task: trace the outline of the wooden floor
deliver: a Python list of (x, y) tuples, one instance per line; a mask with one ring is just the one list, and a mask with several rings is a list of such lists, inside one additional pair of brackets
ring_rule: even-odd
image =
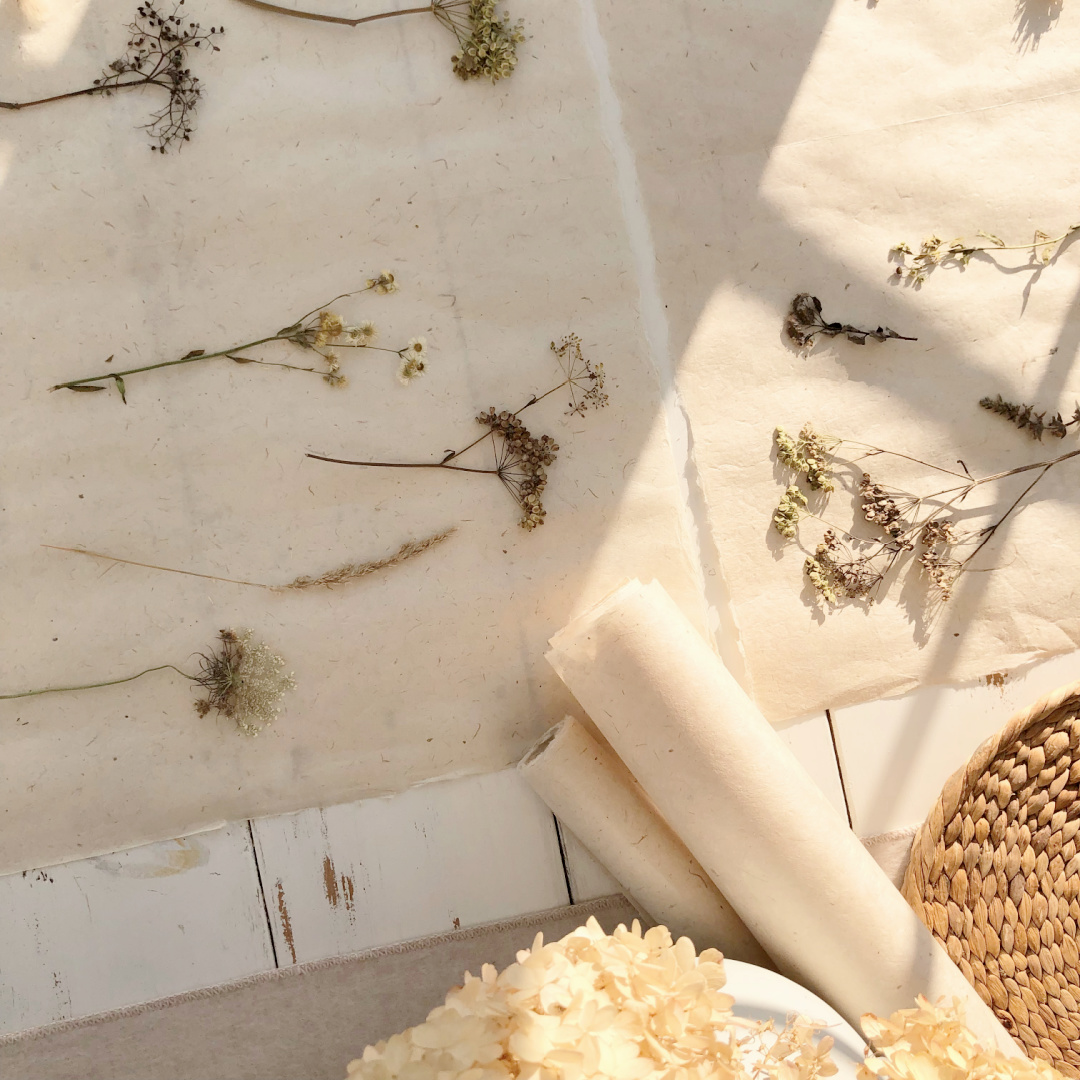
[[(227, 825), (219, 830), (0, 879), (0, 1034), (130, 1005), (296, 963), (334, 956), (618, 892), (618, 886), (512, 771), (428, 784), (395, 796)], [(786, 725), (780, 732), (823, 790), (863, 837), (920, 822), (948, 775), (1013, 712), (1056, 686), (1080, 677), (1080, 654), (1034, 666), (1022, 678), (992, 675), (978, 685), (925, 689), (902, 698), (839, 710)]]

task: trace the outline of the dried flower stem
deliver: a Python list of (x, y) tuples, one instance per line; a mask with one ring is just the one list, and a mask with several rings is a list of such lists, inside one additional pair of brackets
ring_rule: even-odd
[(43, 688), (11, 694), (0, 695), (0, 700), (8, 700), (54, 693), (68, 692), (115, 685), (132, 681), (152, 672), (169, 669), (192, 681), (197, 681), (197, 676), (190, 675), (171, 664), (167, 664), (148, 668), (135, 675), (113, 680), (70, 686)]
[[(897, 276), (905, 276), (914, 285), (921, 285), (932, 270), (948, 261), (965, 268), (975, 253), (1022, 250), (1031, 252), (1031, 263), (1035, 265), (1045, 265), (1049, 263), (1058, 247), (1066, 240), (1080, 230), (1080, 224), (1069, 227), (1060, 236), (1052, 237), (1040, 230), (1036, 230), (1032, 243), (1009, 245), (998, 237), (980, 230), (978, 234), (990, 243), (979, 245), (967, 245), (961, 237), (948, 242), (934, 234), (922, 242), (917, 253), (906, 243), (897, 244), (890, 251), (890, 255), (901, 260), (895, 271)], [(912, 259), (911, 266), (904, 262), (904, 257), (911, 255)]]
[(918, 338), (904, 336), (887, 327), (878, 326), (875, 330), (863, 330), (849, 324), (825, 321), (822, 315), (822, 305), (818, 298), (807, 293), (795, 295), (784, 324), (785, 334), (799, 348), (808, 349), (812, 346), (817, 335), (822, 334), (828, 337), (844, 336), (854, 344), (864, 345), (868, 338), (881, 342), (891, 339), (913, 341)]
[[(567, 377), (543, 394), (533, 396), (517, 411), (496, 413), (494, 407), (477, 417), (477, 421), (488, 428), (486, 432), (459, 450), (450, 450), (439, 462), (390, 462), (343, 459), (308, 452), (307, 457), (332, 463), (375, 468), (438, 469), (497, 476), (523, 511), (522, 528), (531, 529), (542, 523), (545, 514), (539, 497), (547, 484), (544, 466), (552, 463), (559, 448), (548, 436), (532, 437), (519, 419), (521, 413), (553, 394), (568, 387), (572, 390), (569, 413), (582, 415), (590, 408), (603, 408), (607, 403), (607, 395), (603, 393), (604, 379), (603, 364), (594, 365), (583, 357), (578, 336), (571, 333), (558, 347), (553, 341), (550, 346)], [(495, 462), (494, 468), (465, 467), (451, 463), (488, 438), (492, 440)]]
[[(796, 441), (779, 428), (776, 434), (778, 459), (798, 474), (807, 474), (808, 487), (825, 492), (832, 491), (831, 472), (834, 452), (845, 444), (866, 451), (862, 457), (884, 455), (905, 459), (962, 479), (964, 483), (919, 496), (884, 488), (864, 472), (859, 488), (864, 516), (885, 534), (884, 539), (861, 537), (833, 525), (806, 509), (807, 499), (797, 484), (789, 484), (773, 517), (774, 529), (788, 540), (796, 537), (800, 518), (813, 516), (828, 526), (824, 538), (803, 568), (811, 583), (828, 603), (835, 604), (841, 599), (865, 599), (870, 600), (903, 554), (921, 545), (924, 552), (917, 558), (940, 600), (948, 599), (958, 578), (1052, 467), (1080, 455), (1080, 449), (979, 478), (937, 466), (913, 456), (865, 444), (821, 438), (807, 425)], [(1038, 473), (1001, 515), (989, 525), (963, 539), (956, 531), (950, 511), (980, 486), (1030, 472)], [(954, 558), (949, 549), (966, 544), (976, 545), (964, 558)], [(860, 548), (856, 554), (840, 537), (846, 537)]]
[[(355, 327), (346, 325), (341, 317), (328, 310), (331, 305), (342, 299), (372, 291), (384, 293), (396, 290), (393, 275), (384, 270), (377, 278), (370, 279), (364, 288), (336, 296), (326, 304), (312, 309), (294, 323), (272, 334), (210, 353), (203, 349), (192, 349), (179, 358), (62, 382), (49, 388), (50, 392), (61, 389), (85, 393), (105, 390), (111, 381), (126, 405), (125, 377), (153, 370), (223, 358), (239, 364), (255, 364), (315, 373), (332, 386), (344, 386), (347, 378), (341, 374), (335, 350), (341, 348), (369, 349), (394, 354), (416, 375), (424, 370), (421, 352), (426, 346), (423, 338), (415, 338), (401, 349), (385, 348), (370, 344), (375, 331), (372, 324), (365, 322)], [(321, 357), (325, 368), (305, 367), (240, 355), (254, 348), (274, 342), (287, 342)]]
[(144, 127), (152, 135), (151, 149), (164, 154), (169, 144), (189, 141), (193, 126), (193, 115), (202, 94), (201, 82), (186, 65), (188, 50), (206, 45), (206, 51), (220, 51), (211, 39), (225, 32), (222, 27), (212, 27), (206, 32), (195, 21), (185, 24), (180, 12), (185, 0), (179, 0), (171, 15), (161, 16), (151, 0), (145, 0), (137, 9), (136, 19), (126, 27), (131, 34), (125, 55), (109, 64), (101, 76), (90, 87), (23, 102), (0, 101), (0, 109), (18, 110), (83, 96), (98, 95), (110, 96), (114, 92), (148, 86), (158, 87), (168, 92), (169, 100)]
[(355, 18), (336, 16), (281, 6), (261, 0), (240, 0), (249, 6), (265, 11), (300, 19), (354, 27), (375, 21), (416, 14), (431, 14), (455, 35), (460, 51), (452, 57), (453, 70), (464, 80), (477, 77), (487, 77), (493, 83), (512, 74), (517, 62), (516, 45), (525, 40), (521, 22), (513, 25), (496, 17), (495, 11), (498, 0), (435, 0), (424, 6), (399, 9)]
[(320, 585), (329, 587), (351, 581), (403, 563), (449, 538), (457, 529), (452, 527), (419, 541), (408, 541), (392, 554), (381, 559), (358, 563), (351, 563), (317, 577), (301, 576), (284, 585), (275, 585), (195, 572), (117, 557), (81, 548), (45, 544), (41, 545), (46, 548), (88, 556), (119, 564), (130, 565), (209, 580), (260, 588), (273, 591), (296, 590)]

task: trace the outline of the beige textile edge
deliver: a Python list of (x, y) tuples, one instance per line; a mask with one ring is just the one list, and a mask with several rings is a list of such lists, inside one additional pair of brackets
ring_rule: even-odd
[(423, 1020), (467, 970), (478, 973), (483, 962), (504, 967), (542, 931), (546, 940), (559, 939), (595, 915), (606, 931), (641, 916), (623, 896), (612, 896), (586, 903), (553, 909), (505, 921), (259, 974), (242, 980), (30, 1031), (0, 1037), (0, 1074), (7, 1080), (290, 1080), (343, 1080), (347, 1064), (369, 1044)]

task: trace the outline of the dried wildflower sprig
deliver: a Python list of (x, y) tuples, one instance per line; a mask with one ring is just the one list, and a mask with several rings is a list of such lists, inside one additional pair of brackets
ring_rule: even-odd
[[(1030, 252), (1029, 265), (1035, 269), (1048, 264), (1062, 244), (1080, 229), (1080, 223), (1070, 227), (1059, 236), (1053, 237), (1037, 229), (1031, 243), (1008, 246), (1000, 237), (981, 231), (976, 235), (988, 242), (984, 244), (967, 244), (961, 236), (948, 242), (935, 234), (922, 241), (917, 253), (907, 243), (901, 242), (890, 249), (890, 256), (899, 262), (895, 270), (895, 275), (905, 277), (909, 284), (920, 286), (937, 267), (949, 264), (963, 268), (967, 266), (973, 255), (984, 252), (1025, 251)], [(908, 256), (912, 257), (910, 263), (905, 260)]]
[(810, 348), (819, 334), (829, 337), (844, 335), (853, 343), (861, 345), (869, 338), (880, 342), (892, 339), (914, 341), (918, 338), (901, 335), (887, 327), (878, 326), (875, 330), (863, 330), (846, 323), (826, 322), (822, 316), (822, 305), (818, 298), (807, 293), (795, 295), (784, 323), (784, 330), (789, 339), (799, 348)]
[[(564, 375), (564, 379), (543, 394), (535, 395), (515, 411), (498, 411), (492, 407), (476, 416), (476, 421), (487, 429), (485, 433), (459, 450), (451, 450), (439, 462), (382, 462), (349, 460), (310, 453), (306, 457), (333, 463), (378, 468), (415, 468), (438, 469), (497, 476), (522, 511), (520, 526), (529, 531), (542, 524), (546, 515), (541, 498), (547, 484), (547, 467), (553, 463), (560, 448), (549, 435), (534, 437), (520, 420), (520, 414), (555, 393), (568, 388), (570, 398), (567, 414), (582, 415), (590, 409), (600, 409), (608, 404), (603, 365), (590, 363), (582, 353), (580, 339), (576, 334), (570, 334), (558, 345), (552, 342), (550, 347)], [(469, 467), (452, 463), (487, 439), (491, 440), (494, 460), (492, 468)]]
[(1073, 416), (1066, 422), (1059, 411), (1046, 420), (1046, 410), (1036, 413), (1032, 405), (1012, 403), (1004, 400), (999, 393), (995, 398), (985, 397), (979, 401), (980, 407), (1006, 418), (1022, 430), (1027, 430), (1032, 438), (1041, 441), (1043, 434), (1047, 433), (1057, 438), (1065, 438), (1068, 428), (1080, 422), (1080, 402), (1075, 406)]
[(333, 16), (281, 6), (260, 0), (240, 0), (258, 9), (302, 19), (355, 27), (365, 23), (406, 15), (430, 13), (455, 35), (459, 51), (452, 56), (452, 69), (462, 80), (485, 77), (493, 83), (512, 74), (517, 64), (516, 46), (525, 40), (522, 20), (512, 25), (507, 17), (499, 18), (496, 12), (498, 0), (436, 0), (424, 6), (394, 10), (356, 18)]
[[(856, 485), (863, 519), (877, 529), (877, 535), (860, 536), (826, 522), (827, 531), (804, 563), (805, 577), (828, 606), (847, 600), (873, 601), (904, 554), (919, 551), (915, 558), (934, 601), (948, 601), (961, 574), (1052, 467), (1080, 455), (1080, 449), (984, 477), (937, 466), (905, 454), (847, 440), (824, 440), (807, 424), (797, 441), (779, 427), (774, 434), (778, 460), (796, 473), (796, 483), (789, 483), (773, 516), (773, 528), (788, 541), (797, 537), (800, 519), (810, 516), (807, 497), (798, 485), (799, 476), (806, 476), (807, 487), (827, 493), (833, 490), (832, 478), (837, 452), (843, 445), (863, 452), (859, 458), (844, 462), (849, 466), (866, 457), (885, 455), (909, 460), (961, 481), (953, 486), (921, 496), (887, 487), (863, 471)], [(954, 510), (975, 488), (1028, 472), (1037, 473), (1004, 512), (988, 526), (965, 535), (958, 529)]]
[(1062, 1074), (1047, 1062), (1022, 1056), (1008, 1057), (996, 1047), (984, 1047), (965, 1024), (962, 1005), (958, 998), (950, 1004), (933, 1005), (920, 994), (915, 1008), (896, 1011), (888, 1020), (868, 1013), (861, 1017), (860, 1024), (873, 1049), (867, 1050), (866, 1059), (858, 1074), (859, 1080), (928, 1080), (970, 1080), (1063, 1080)]
[(131, 35), (124, 55), (107, 66), (100, 77), (90, 87), (25, 102), (0, 102), (1, 109), (17, 110), (82, 96), (100, 95), (111, 96), (114, 92), (148, 86), (164, 89), (168, 94), (168, 100), (143, 127), (151, 135), (151, 150), (164, 154), (170, 145), (189, 141), (194, 127), (194, 114), (203, 92), (201, 83), (188, 66), (189, 50), (220, 51), (214, 40), (225, 32), (223, 27), (213, 27), (204, 31), (198, 23), (185, 20), (181, 10), (186, 0), (179, 0), (170, 15), (162, 15), (152, 0), (147, 0), (138, 7), (135, 19), (127, 28)]
[(255, 639), (252, 631), (221, 630), (217, 644), (208, 652), (200, 654), (200, 670), (193, 675), (172, 664), (157, 665), (127, 677), (82, 685), (51, 687), (0, 695), (1, 701), (53, 693), (71, 692), (126, 683), (156, 671), (171, 670), (206, 690), (206, 697), (195, 702), (195, 708), (201, 717), (213, 709), (233, 720), (242, 734), (255, 735), (277, 716), (284, 694), (295, 687), (295, 680), (282, 672), (285, 662), (264, 643)]
[(391, 555), (375, 560), (349, 563), (317, 576), (303, 575), (285, 584), (275, 585), (202, 573), (127, 559), (79, 548), (44, 544), (43, 547), (92, 557), (114, 563), (130, 565), (209, 580), (260, 588), (273, 591), (298, 590), (322, 586), (327, 588), (348, 583), (373, 574), (402, 564), (440, 544), (456, 532), (456, 528), (452, 527), (418, 541), (412, 540), (403, 544)]
[(656, 1077), (701, 1080), (822, 1080), (838, 1072), (831, 1056), (834, 1038), (820, 1035), (821, 1027), (796, 1015), (779, 1031), (772, 1021), (749, 1020), (733, 1014), (738, 1002), (722, 990), (726, 983), (722, 953), (708, 948), (699, 954), (686, 936), (674, 941), (666, 927), (656, 926), (643, 933), (637, 920), (607, 935), (592, 917), (586, 924), (559, 940), (545, 944), (541, 933), (502, 973), (485, 963), (478, 978), (466, 972), (462, 985), (451, 990), (424, 1022), (367, 1048), (347, 1066), (348, 1080), (407, 1080), (434, 1076), (444, 1080), (512, 1080), (516, 1077), (562, 1078), (568, 1080), (651, 1080)]
[[(340, 295), (308, 312), (295, 322), (269, 335), (238, 345), (210, 352), (203, 349), (190, 350), (178, 359), (63, 382), (50, 387), (50, 391), (62, 389), (85, 393), (106, 390), (110, 381), (127, 404), (125, 377), (133, 374), (214, 359), (226, 359), (238, 364), (252, 364), (317, 374), (331, 387), (344, 388), (348, 378), (343, 374), (337, 349), (364, 349), (392, 354), (398, 358), (401, 378), (407, 382), (423, 373), (428, 351), (425, 338), (416, 336), (401, 348), (384, 348), (373, 344), (377, 331), (373, 323), (367, 320), (351, 325), (328, 307), (340, 300), (366, 292), (386, 294), (397, 290), (394, 275), (384, 270), (362, 289)], [(242, 355), (254, 348), (278, 341), (290, 343), (319, 357), (320, 367), (307, 367)]]

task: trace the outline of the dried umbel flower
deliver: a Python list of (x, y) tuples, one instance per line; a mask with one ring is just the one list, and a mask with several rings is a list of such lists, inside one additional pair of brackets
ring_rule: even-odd
[[(423, 371), (426, 360), (426, 339), (413, 337), (402, 349), (384, 348), (372, 344), (377, 334), (374, 324), (367, 320), (351, 325), (329, 305), (356, 294), (346, 293), (308, 312), (295, 322), (273, 333), (243, 344), (211, 352), (201, 349), (192, 349), (179, 358), (101, 375), (71, 380), (52, 386), (50, 390), (67, 389), (76, 392), (87, 393), (105, 390), (111, 381), (123, 401), (127, 403), (125, 377), (133, 374), (220, 358), (242, 365), (250, 364), (318, 374), (330, 387), (344, 388), (348, 379), (342, 372), (338, 349), (365, 349), (393, 354), (410, 372), (410, 377)], [(277, 342), (286, 342), (318, 357), (319, 367), (306, 367), (250, 356), (250, 350)], [(386, 270), (370, 280), (361, 292), (389, 293), (397, 290), (393, 275)], [(424, 360), (419, 359), (424, 349)]]
[(212, 709), (234, 721), (242, 733), (255, 737), (266, 726), (274, 721), (280, 711), (283, 695), (296, 686), (293, 676), (283, 672), (285, 661), (262, 642), (254, 639), (252, 629), (242, 631), (222, 630), (219, 634), (219, 645), (211, 653), (201, 654), (201, 670), (193, 680), (207, 691), (207, 697), (196, 702), (196, 709), (202, 717)]
[[(379, 462), (344, 459), (309, 453), (310, 458), (341, 464), (381, 468), (429, 468), (495, 476), (501, 481), (522, 511), (520, 526), (530, 531), (543, 523), (546, 516), (541, 497), (547, 484), (546, 467), (553, 463), (559, 447), (550, 436), (533, 437), (520, 419), (520, 414), (551, 395), (569, 387), (570, 397), (568, 414), (584, 415), (589, 409), (600, 409), (608, 404), (608, 396), (604, 391), (603, 364), (592, 364), (583, 356), (580, 339), (572, 333), (560, 345), (550, 344), (565, 377), (558, 384), (540, 395), (535, 395), (516, 411), (489, 409), (475, 417), (486, 429), (486, 433), (459, 450), (449, 452), (439, 462)], [(479, 468), (457, 464), (459, 458), (487, 439), (491, 440), (495, 459), (493, 468)], [(414, 339), (409, 346), (418, 359), (422, 354), (423, 339)], [(406, 370), (410, 362), (406, 361), (400, 376), (406, 381), (420, 373)]]
[(143, 128), (151, 135), (151, 150), (164, 154), (171, 145), (189, 141), (194, 127), (194, 114), (202, 93), (201, 83), (188, 66), (191, 50), (200, 49), (205, 52), (220, 51), (214, 40), (225, 32), (222, 27), (212, 27), (207, 31), (185, 17), (182, 10), (185, 0), (180, 0), (171, 14), (162, 15), (152, 0), (146, 0), (137, 9), (136, 18), (127, 28), (131, 35), (124, 56), (110, 63), (90, 87), (27, 102), (0, 102), (0, 108), (15, 110), (81, 96), (96, 95), (111, 96), (114, 92), (141, 87), (156, 87), (167, 91), (168, 100)]
[(521, 527), (529, 531), (542, 524), (546, 515), (541, 498), (547, 483), (546, 466), (553, 464), (559, 447), (547, 434), (536, 439), (531, 435), (517, 415), (504, 411), (497, 413), (492, 406), (488, 411), (477, 416), (477, 422), (489, 429), (497, 446), (497, 474), (522, 511)]
[[(981, 231), (976, 234), (987, 243), (968, 245), (961, 236), (947, 242), (935, 234), (923, 240), (917, 253), (904, 241), (890, 249), (890, 257), (899, 262), (895, 270), (896, 276), (905, 276), (909, 284), (920, 286), (935, 268), (948, 263), (965, 268), (977, 252), (1030, 251), (1030, 265), (1039, 268), (1048, 264), (1061, 244), (1080, 229), (1080, 225), (1073, 225), (1059, 236), (1053, 237), (1040, 230), (1035, 231), (1031, 244), (1008, 245), (1000, 237)], [(910, 256), (910, 264), (905, 260)]]
[(242, 734), (255, 735), (280, 712), (283, 694), (296, 686), (292, 675), (283, 674), (284, 660), (271, 651), (265, 643), (254, 639), (252, 631), (221, 630), (218, 642), (210, 652), (200, 654), (200, 671), (194, 676), (171, 664), (157, 665), (130, 676), (99, 682), (74, 686), (49, 687), (0, 696), (0, 701), (54, 693), (63, 693), (116, 685), (136, 680), (151, 672), (171, 670), (203, 688), (208, 696), (196, 702), (196, 711), (203, 717), (213, 709), (233, 720)]
[(1044, 433), (1060, 438), (1064, 438), (1069, 427), (1080, 422), (1080, 404), (1077, 404), (1069, 421), (1065, 421), (1059, 411), (1046, 421), (1046, 410), (1036, 413), (1033, 406), (1025, 404), (1016, 404), (1005, 400), (999, 393), (995, 398), (985, 397), (979, 401), (980, 407), (1001, 416), (1015, 424), (1017, 428), (1028, 431), (1032, 438), (1041, 441)]
[(859, 1080), (1048, 1080), (1063, 1080), (1062, 1075), (1047, 1062), (1020, 1056), (1008, 1057), (995, 1047), (984, 1047), (965, 1024), (962, 1005), (958, 998), (950, 1004), (933, 1005), (920, 994), (915, 1008), (895, 1012), (887, 1020), (867, 1013), (859, 1020), (863, 1031), (872, 1046), (859, 1073)]
[(908, 531), (909, 527), (894, 496), (878, 483), (874, 482), (869, 474), (864, 472), (859, 487), (863, 510), (866, 520), (876, 524), (893, 539), (898, 539)]
[(793, 439), (783, 428), (776, 428), (774, 435), (779, 460), (791, 468), (806, 475), (808, 486), (813, 490), (831, 492), (834, 488), (830, 472), (831, 455), (837, 444), (837, 440), (817, 434), (808, 423), (802, 428), (797, 439)]
[(790, 485), (782, 497), (773, 518), (774, 527), (778, 533), (786, 538), (794, 538), (797, 534), (797, 527), (801, 514), (801, 510), (807, 506), (807, 498), (796, 485)]
[(818, 335), (833, 337), (842, 335), (855, 344), (864, 345), (868, 338), (878, 341), (893, 339), (914, 341), (918, 338), (904, 336), (886, 327), (879, 326), (874, 330), (863, 330), (849, 324), (825, 321), (822, 316), (822, 305), (818, 298), (807, 293), (795, 295), (784, 324), (785, 333), (797, 347), (809, 349)]
[(804, 572), (813, 587), (828, 604), (835, 605), (841, 599), (872, 599), (871, 595), (883, 580), (884, 573), (875, 566), (872, 556), (857, 556), (838, 537), (833, 531), (829, 530), (825, 534), (814, 555), (807, 558), (804, 564)]
[(546, 944), (538, 933), (531, 949), (517, 953), (517, 962), (500, 973), (485, 963), (478, 978), (469, 974), (421, 1024), (367, 1048), (348, 1067), (348, 1080), (664, 1080), (815, 1080), (837, 1072), (830, 1056), (832, 1038), (815, 1039), (819, 1028), (799, 1017), (778, 1033), (771, 1023), (743, 1019), (733, 1015), (734, 999), (726, 993), (722, 954), (710, 948), (697, 955), (688, 937), (674, 942), (664, 926), (642, 932), (637, 921), (607, 936), (593, 917), (587, 924), (558, 941)]
[(517, 64), (516, 46), (525, 40), (522, 21), (512, 25), (506, 17), (500, 18), (496, 12), (498, 0), (435, 0), (424, 6), (403, 8), (355, 18), (336, 16), (281, 6), (261, 0), (241, 0), (247, 4), (258, 9), (296, 18), (355, 27), (366, 23), (415, 14), (432, 14), (457, 38), (458, 50), (452, 57), (452, 68), (461, 79), (485, 78), (494, 83), (511, 75)]

